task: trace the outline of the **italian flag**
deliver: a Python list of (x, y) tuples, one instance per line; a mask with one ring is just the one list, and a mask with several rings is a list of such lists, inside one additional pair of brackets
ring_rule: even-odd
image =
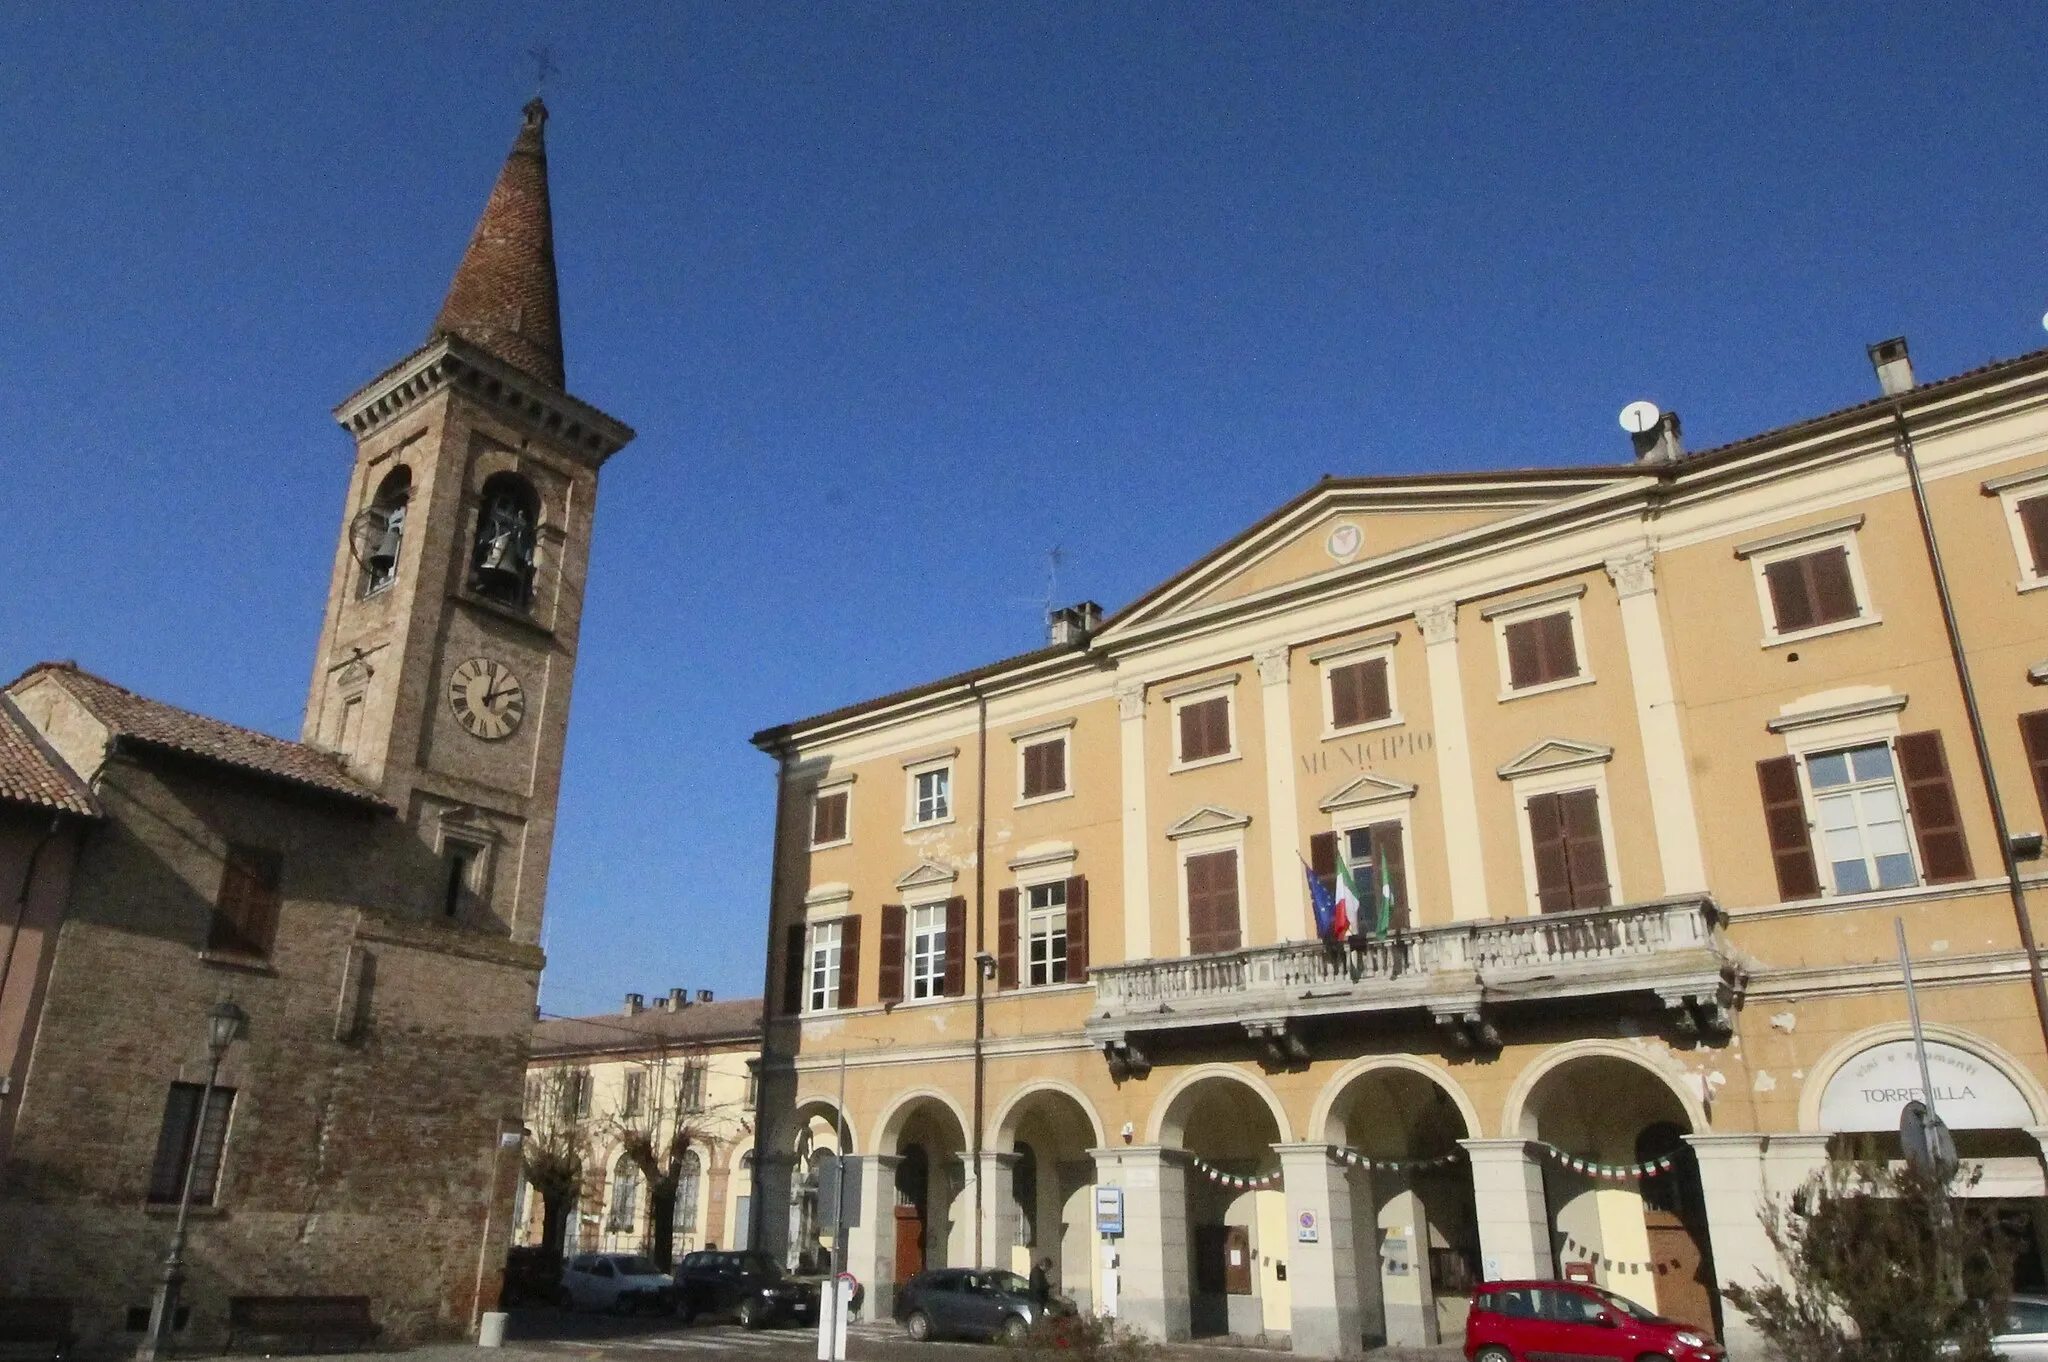
[(1363, 923), (1363, 899), (1351, 867), (1340, 853), (1336, 867), (1336, 904), (1332, 932), (1332, 937), (1340, 939), (1349, 934), (1353, 923)]

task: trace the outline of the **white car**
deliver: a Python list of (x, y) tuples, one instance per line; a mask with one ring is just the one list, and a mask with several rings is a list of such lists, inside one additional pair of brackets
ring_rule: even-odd
[(624, 1253), (577, 1254), (565, 1262), (562, 1275), (562, 1304), (571, 1309), (635, 1311), (645, 1309), (666, 1312), (674, 1306), (674, 1281), (644, 1255)]
[(2016, 1295), (2009, 1301), (2007, 1329), (1993, 1338), (1992, 1345), (1997, 1354), (2010, 1362), (2048, 1362), (2048, 1297), (2033, 1295)]

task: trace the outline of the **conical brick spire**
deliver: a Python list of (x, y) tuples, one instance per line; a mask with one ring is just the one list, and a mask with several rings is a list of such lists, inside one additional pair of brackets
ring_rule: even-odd
[(524, 107), (524, 122), (479, 221), (429, 338), (455, 335), (524, 372), (560, 388), (565, 382), (543, 128), (548, 113), (538, 96)]

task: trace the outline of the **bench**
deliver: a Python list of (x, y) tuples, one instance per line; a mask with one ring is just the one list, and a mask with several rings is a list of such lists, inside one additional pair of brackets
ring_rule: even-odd
[(230, 1298), (228, 1335), (223, 1351), (232, 1351), (238, 1341), (253, 1337), (303, 1342), (310, 1351), (321, 1351), (326, 1344), (338, 1342), (360, 1346), (381, 1332), (371, 1315), (370, 1300), (367, 1296), (236, 1296)]
[(68, 1355), (74, 1341), (72, 1327), (73, 1303), (70, 1299), (50, 1297), (0, 1298), (0, 1357), (46, 1358), (60, 1361)]

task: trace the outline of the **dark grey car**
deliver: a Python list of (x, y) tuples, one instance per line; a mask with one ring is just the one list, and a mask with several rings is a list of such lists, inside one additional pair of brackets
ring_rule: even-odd
[[(1007, 1271), (975, 1269), (934, 1269), (916, 1275), (897, 1292), (893, 1313), (914, 1341), (924, 1342), (939, 1337), (1004, 1338), (1013, 1341), (1021, 1338), (1039, 1318), (1040, 1309), (1032, 1299), (1027, 1279)], [(1046, 1315), (1073, 1313), (1073, 1305), (1054, 1297), (1043, 1310)]]

